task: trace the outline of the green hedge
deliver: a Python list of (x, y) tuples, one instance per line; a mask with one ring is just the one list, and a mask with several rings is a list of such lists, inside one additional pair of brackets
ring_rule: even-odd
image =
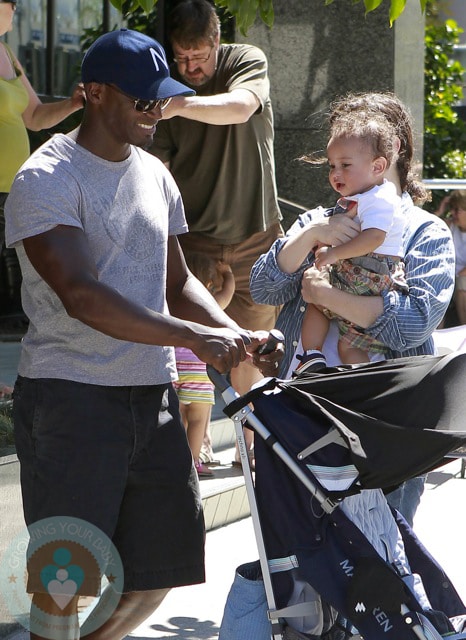
[[(466, 174), (466, 124), (459, 116), (454, 107), (463, 99), (463, 76), (465, 69), (454, 57), (454, 45), (459, 44), (459, 36), (463, 30), (452, 19), (440, 24), (435, 18), (427, 21), (425, 40), (425, 91), (423, 177), (434, 179), (463, 179)], [(446, 191), (434, 190), (432, 207), (437, 208)]]

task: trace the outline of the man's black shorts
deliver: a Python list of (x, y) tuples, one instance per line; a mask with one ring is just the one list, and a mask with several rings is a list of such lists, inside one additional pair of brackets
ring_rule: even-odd
[(171, 385), (128, 387), (106, 387), (56, 379), (30, 379), (18, 377), (14, 393), (14, 418), (17, 453), (21, 464), (21, 484), (26, 525), (51, 516), (70, 516), (90, 522), (108, 535), (119, 551), (125, 572), (124, 592), (164, 588), (204, 582), (204, 523), (198, 483), (184, 429), (180, 419), (176, 395)]

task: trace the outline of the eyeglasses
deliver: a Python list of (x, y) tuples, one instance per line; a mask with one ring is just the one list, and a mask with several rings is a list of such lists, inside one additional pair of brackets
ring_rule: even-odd
[(173, 59), (176, 63), (182, 65), (186, 65), (191, 62), (192, 63), (206, 63), (210, 58), (214, 47), (212, 44), (209, 54), (206, 56), (195, 56), (191, 57), (183, 56), (175, 56)]
[(152, 111), (158, 107), (162, 110), (168, 105), (171, 100), (171, 97), (163, 99), (146, 100), (142, 99), (136, 99), (129, 95), (124, 92), (114, 85), (108, 83), (104, 83), (109, 87), (115, 91), (126, 97), (133, 102), (133, 106), (136, 111), (146, 113)]

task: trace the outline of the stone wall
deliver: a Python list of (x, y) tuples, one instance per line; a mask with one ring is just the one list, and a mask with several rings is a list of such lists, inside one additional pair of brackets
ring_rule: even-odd
[(325, 114), (331, 101), (336, 97), (349, 91), (388, 90), (394, 91), (410, 106), (418, 132), (418, 142), (422, 142), (424, 22), (418, 0), (410, 0), (401, 18), (390, 29), (388, 17), (389, 0), (385, 0), (379, 9), (364, 16), (364, 3), (353, 4), (350, 0), (337, 0), (326, 7), (323, 0), (274, 0), (275, 24), (271, 30), (257, 21), (244, 38), (238, 34), (237, 40), (255, 44), (263, 49), (269, 60), (271, 87), (276, 129), (275, 150), (278, 189), (281, 196), (309, 207), (318, 203), (331, 204), (336, 197), (328, 184), (326, 166), (318, 168), (302, 164), (296, 159), (306, 153), (326, 150)]

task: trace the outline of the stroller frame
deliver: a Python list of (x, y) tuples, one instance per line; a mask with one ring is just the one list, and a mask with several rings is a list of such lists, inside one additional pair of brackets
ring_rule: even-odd
[[(259, 516), (250, 462), (245, 439), (243, 425), (245, 421), (264, 439), (271, 443), (272, 448), (319, 502), (326, 513), (331, 513), (338, 505), (332, 501), (315, 485), (305, 476), (300, 468), (282, 446), (275, 439), (271, 440), (272, 436), (263, 424), (254, 414), (251, 408), (247, 406), (231, 416), (234, 423), (235, 431), (250, 509), (259, 556), (259, 560), (266, 593), (268, 608), (268, 616), (271, 623), (273, 640), (283, 640), (282, 625), (279, 618), (284, 616), (301, 615), (299, 609), (300, 605), (283, 609), (276, 609), (275, 598)], [(209, 375), (227, 405), (241, 396), (226, 382), (225, 378), (213, 369), (209, 369)]]
[[(300, 603), (277, 609), (276, 602), (260, 519), (255, 492), (255, 487), (244, 432), (245, 422), (260, 436), (318, 502), (325, 513), (330, 514), (339, 508), (339, 502), (333, 500), (305, 474), (293, 458), (254, 413), (250, 406), (246, 405), (234, 413), (227, 414), (233, 420), (235, 432), (246, 488), (264, 585), (268, 608), (267, 613), (271, 626), (271, 636), (273, 640), (284, 640), (284, 632), (283, 623), (280, 618), (299, 617), (305, 615), (306, 603)], [(441, 640), (442, 636), (427, 623), (429, 631), (427, 635), (419, 621), (417, 612), (412, 612), (406, 604), (402, 604), (400, 613), (409, 631), (421, 640)], [(220, 393), (227, 406), (241, 397), (228, 382), (226, 377), (217, 372), (213, 367), (208, 366), (207, 370), (210, 378)], [(449, 636), (452, 640), (458, 640), (466, 638), (466, 634), (460, 633)], [(360, 639), (360, 634), (350, 636), (354, 640)]]

